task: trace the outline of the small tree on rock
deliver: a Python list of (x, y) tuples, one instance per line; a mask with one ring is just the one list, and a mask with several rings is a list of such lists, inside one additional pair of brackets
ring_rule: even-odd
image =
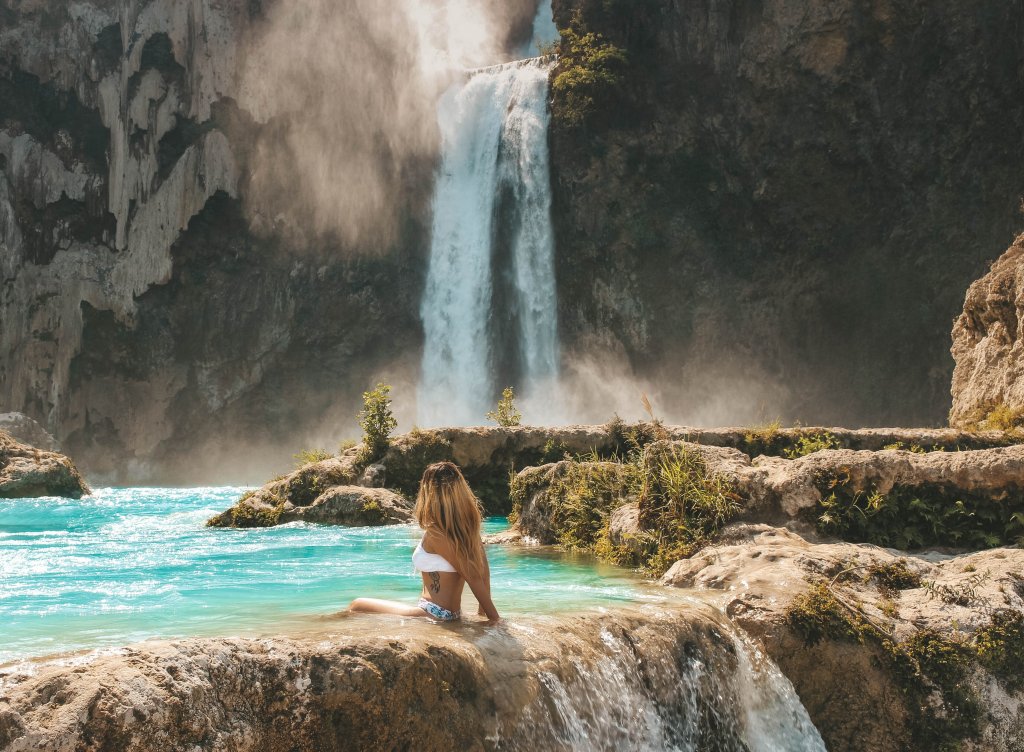
[(507, 427), (519, 426), (521, 422), (521, 414), (516, 408), (514, 402), (515, 397), (513, 388), (510, 385), (503, 390), (502, 397), (498, 402), (496, 411), (491, 411), (486, 414), (487, 419), (494, 421), (500, 426)]
[(390, 386), (379, 382), (375, 389), (364, 393), (363, 398), (364, 408), (359, 414), (359, 423), (363, 430), (364, 455), (363, 459), (368, 462), (382, 457), (389, 445), (390, 434), (397, 426), (397, 422), (391, 410)]

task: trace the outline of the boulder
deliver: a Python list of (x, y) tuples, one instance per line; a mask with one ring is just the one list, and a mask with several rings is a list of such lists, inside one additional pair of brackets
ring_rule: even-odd
[(952, 406), (949, 417), (950, 424), (956, 426), (972, 425), (982, 421), (996, 408), (1004, 408), (1011, 422), (1024, 415), (1024, 235), (1020, 235), (1014, 243), (992, 266), (989, 272), (969, 287), (962, 312), (953, 326), (951, 352), (956, 363), (952, 381)]
[[(675, 564), (661, 579), (665, 585), (702, 591), (760, 643), (790, 679), (830, 750), (856, 752), (867, 749), (896, 752), (936, 748), (921, 740), (957, 712), (972, 719), (960, 729), (944, 725), (942, 733), (964, 733), (961, 749), (1010, 752), (1019, 748), (1024, 732), (1018, 712), (1024, 693), (1016, 684), (1013, 655), (1024, 649), (1021, 616), (1024, 611), (1024, 550), (1002, 548), (957, 556), (932, 553), (912, 555), (874, 546), (845, 543), (814, 543), (789, 530), (740, 523), (727, 529), (719, 543)], [(809, 616), (821, 619), (822, 633), (811, 640), (797, 626), (791, 609), (823, 586), (835, 596), (839, 620), (856, 614), (860, 624), (872, 628), (863, 634), (839, 634), (835, 616), (823, 611)], [(996, 648), (1004, 652), (1001, 673), (970, 652), (976, 635), (981, 635), (991, 657), (991, 634), (1010, 640)], [(942, 671), (962, 671), (960, 686), (942, 686)]]
[(297, 506), (285, 503), (278, 520), (280, 524), (300, 520), (317, 523), (355, 527), (401, 524), (413, 522), (412, 503), (403, 497), (387, 489), (356, 486), (337, 486), (328, 489), (307, 506)]
[(22, 498), (52, 496), (77, 498), (87, 494), (91, 491), (77, 469), (69, 458), (55, 452), (43, 451), (19, 442), (4, 431), (0, 431), (0, 498)]

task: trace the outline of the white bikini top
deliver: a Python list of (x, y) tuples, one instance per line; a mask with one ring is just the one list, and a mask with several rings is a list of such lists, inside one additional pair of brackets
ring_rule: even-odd
[(451, 572), (453, 573), (457, 571), (444, 557), (438, 554), (427, 552), (422, 548), (422, 539), (418, 544), (413, 554), (412, 559), (413, 566), (420, 572)]

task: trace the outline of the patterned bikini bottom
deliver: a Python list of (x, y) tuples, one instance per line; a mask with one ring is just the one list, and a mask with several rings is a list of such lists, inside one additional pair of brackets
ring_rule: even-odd
[(442, 607), (435, 603), (424, 598), (421, 598), (418, 603), (418, 607), (425, 611), (429, 616), (440, 621), (452, 621), (459, 620), (461, 615), (458, 611), (452, 611)]

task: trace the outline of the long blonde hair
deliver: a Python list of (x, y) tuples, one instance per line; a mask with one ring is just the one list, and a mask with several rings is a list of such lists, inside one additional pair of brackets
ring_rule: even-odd
[(444, 461), (428, 465), (422, 477), (414, 510), (415, 519), (424, 530), (432, 528), (443, 534), (454, 550), (456, 568), (461, 572), (469, 571), (477, 575), (484, 569), (485, 557), (480, 534), (482, 519), (480, 505), (458, 467), (452, 462)]

